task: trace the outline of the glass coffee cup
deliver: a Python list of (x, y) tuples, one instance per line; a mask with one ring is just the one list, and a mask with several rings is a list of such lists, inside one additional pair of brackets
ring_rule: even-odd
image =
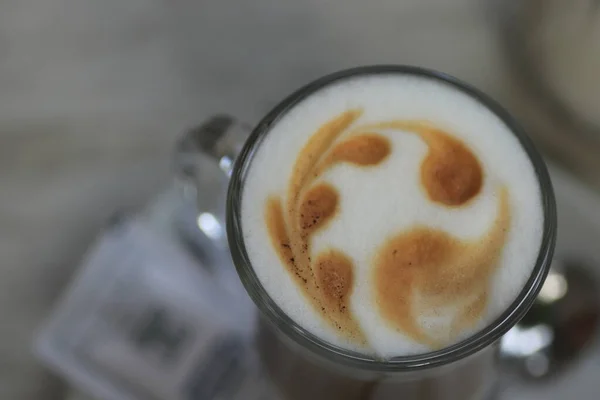
[[(494, 382), (495, 342), (523, 317), (532, 304), (545, 279), (553, 253), (556, 234), (556, 217), (554, 196), (549, 176), (543, 161), (531, 142), (506, 111), (486, 96), (468, 85), (444, 74), (411, 66), (368, 66), (334, 73), (309, 84), (291, 95), (278, 105), (250, 132), (249, 127), (225, 116), (215, 117), (200, 129), (194, 132), (192, 153), (198, 151), (210, 156), (230, 178), (226, 207), (228, 240), (231, 254), (239, 276), (246, 290), (260, 311), (261, 319), (256, 341), (263, 362), (284, 399), (386, 399), (391, 398), (439, 400), (485, 398)], [(401, 74), (439, 80), (472, 97), (501, 119), (517, 138), (530, 159), (540, 185), (544, 219), (543, 237), (536, 263), (525, 286), (510, 306), (497, 319), (482, 330), (462, 341), (439, 350), (417, 355), (403, 356), (384, 360), (335, 346), (305, 329), (288, 316), (268, 294), (261, 284), (253, 268), (245, 247), (241, 226), (241, 196), (250, 162), (272, 124), (284, 113), (300, 101), (330, 83), (353, 76), (379, 74)]]

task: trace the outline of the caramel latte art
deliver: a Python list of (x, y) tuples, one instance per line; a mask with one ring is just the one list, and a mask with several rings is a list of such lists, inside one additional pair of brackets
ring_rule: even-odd
[(544, 220), (539, 183), (532, 165), (519, 141), (496, 115), (471, 96), (448, 84), (429, 78), (390, 73), (341, 79), (321, 88), (292, 107), (272, 125), (252, 158), (242, 194), (242, 227), (244, 242), (253, 267), (266, 292), (291, 319), (317, 336), (337, 346), (385, 358), (422, 353), (442, 348), (476, 333), (496, 319), (515, 300), (533, 270), (541, 244)]

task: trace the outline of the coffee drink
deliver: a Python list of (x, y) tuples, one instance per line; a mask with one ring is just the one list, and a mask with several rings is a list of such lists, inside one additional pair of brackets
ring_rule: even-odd
[(544, 221), (540, 185), (531, 162), (520, 142), (500, 118), (470, 95), (438, 79), (391, 73), (347, 77), (333, 82), (304, 98), (276, 119), (253, 154), (248, 169), (241, 200), (241, 224), (244, 243), (254, 271), (269, 296), (295, 322), (318, 337), (337, 346), (384, 359), (433, 351), (463, 340), (487, 326), (513, 303), (533, 271), (541, 245)]

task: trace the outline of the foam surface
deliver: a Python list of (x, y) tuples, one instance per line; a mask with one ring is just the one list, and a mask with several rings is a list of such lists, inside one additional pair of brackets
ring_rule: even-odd
[[(326, 87), (304, 100), (280, 119), (256, 151), (249, 170), (242, 196), (242, 230), (248, 254), (258, 277), (267, 292), (292, 319), (313, 333), (336, 345), (385, 357), (392, 357), (426, 352), (432, 349), (395, 329), (382, 317), (375, 303), (373, 268), (374, 253), (386, 239), (417, 224), (445, 231), (461, 239), (477, 239), (488, 231), (498, 213), (498, 185), (504, 185), (509, 191), (511, 220), (509, 232), (496, 270), (483, 317), (475, 325), (451, 340), (457, 341), (473, 334), (491, 322), (511, 304), (523, 287), (535, 264), (541, 242), (543, 227), (543, 215), (539, 185), (531, 163), (518, 141), (500, 119), (476, 100), (448, 85), (424, 78), (392, 74), (347, 79)], [(426, 143), (414, 133), (386, 129), (376, 132), (388, 138), (392, 146), (391, 154), (382, 164), (372, 168), (356, 168), (347, 164), (338, 164), (318, 178), (334, 186), (339, 191), (340, 209), (334, 220), (317, 233), (312, 242), (314, 252), (334, 247), (344, 250), (354, 263), (354, 285), (349, 305), (364, 332), (369, 347), (362, 347), (338, 334), (313, 308), (284, 267), (269, 239), (264, 212), (266, 199), (273, 194), (285, 196), (293, 165), (298, 153), (317, 129), (337, 115), (354, 108), (365, 110), (355, 124), (367, 124), (400, 119), (428, 121), (441, 127), (466, 144), (479, 160), (483, 168), (483, 185), (478, 195), (464, 207), (450, 208), (431, 202), (424, 193), (420, 183), (419, 168), (428, 150)], [(448, 325), (453, 317), (452, 310), (447, 315), (423, 316), (420, 320), (426, 328), (435, 329)]]

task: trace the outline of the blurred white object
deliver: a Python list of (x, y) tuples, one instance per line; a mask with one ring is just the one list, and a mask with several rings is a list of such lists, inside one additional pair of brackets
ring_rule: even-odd
[[(234, 274), (213, 274), (189, 254), (168, 227), (176, 196), (167, 191), (145, 213), (116, 223), (107, 230), (89, 252), (77, 276), (41, 332), (36, 343), (36, 351), (41, 359), (77, 387), (100, 399), (113, 400), (188, 400), (273, 398), (252, 344), (255, 327), (255, 312), (253, 304), (246, 296), (231, 296), (232, 288), (240, 282), (221, 282), (226, 276), (237, 278)], [(220, 268), (234, 268), (224, 263)]]
[(508, 39), (510, 53), (529, 91), (535, 95), (537, 100), (553, 120), (567, 124), (574, 132), (569, 133), (594, 135), (599, 140), (600, 132), (600, 55), (600, 1), (596, 0), (520, 0), (504, 1), (496, 0), (502, 8), (505, 21), (505, 35)]
[(548, 86), (564, 104), (568, 108), (582, 119), (600, 127), (600, 2), (593, 0), (545, 0), (539, 5), (541, 9), (539, 19), (532, 33), (532, 41), (531, 45), (541, 67), (540, 71)]

